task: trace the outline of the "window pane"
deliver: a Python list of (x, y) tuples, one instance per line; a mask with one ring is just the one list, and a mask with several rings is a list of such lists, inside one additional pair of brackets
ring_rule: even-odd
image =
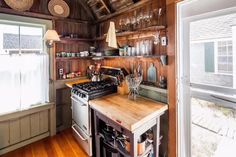
[(0, 54), (18, 53), (19, 53), (19, 27), (14, 25), (0, 24)]
[(43, 47), (43, 29), (39, 27), (29, 27), (21, 26), (20, 29), (20, 37), (21, 43), (20, 41), (21, 52), (24, 53), (37, 53), (42, 51)]
[(232, 46), (231, 44), (228, 48), (228, 55), (232, 55)]
[(232, 64), (233, 62), (233, 57), (232, 56), (228, 56), (228, 64)]
[(218, 63), (220, 64), (224, 63), (227, 64), (228, 58), (227, 56), (222, 56), (218, 57)]

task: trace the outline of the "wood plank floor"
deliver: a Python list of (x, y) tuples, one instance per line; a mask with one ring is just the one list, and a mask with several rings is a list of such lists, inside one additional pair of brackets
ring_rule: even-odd
[(76, 141), (72, 135), (72, 131), (73, 130), (69, 129), (59, 133), (55, 136), (53, 137), (49, 137), (37, 142), (31, 144), (21, 148), (14, 151), (1, 156), (2, 157), (88, 157), (82, 149), (81, 149)]

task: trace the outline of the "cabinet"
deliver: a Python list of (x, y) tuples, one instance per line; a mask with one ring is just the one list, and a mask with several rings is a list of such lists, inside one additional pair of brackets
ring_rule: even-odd
[(71, 89), (66, 88), (56, 89), (56, 121), (57, 131), (60, 131), (65, 129), (71, 127), (72, 119), (71, 115), (72, 115), (71, 107), (70, 90)]
[(0, 138), (0, 149), (1, 149), (10, 145), (10, 141), (9, 136), (10, 135), (9, 130), (9, 123), (8, 121), (6, 122), (0, 122), (0, 133), (1, 131)]

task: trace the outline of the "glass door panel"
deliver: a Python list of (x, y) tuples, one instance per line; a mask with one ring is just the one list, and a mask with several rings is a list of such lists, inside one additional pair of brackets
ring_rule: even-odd
[(198, 20), (199, 21), (190, 22), (190, 76), (191, 106), (191, 143), (192, 157), (221, 157), (225, 156), (230, 157), (236, 154), (236, 87), (235, 89), (236, 84), (235, 79), (236, 75), (236, 64), (235, 60), (236, 52), (236, 31), (234, 31), (234, 25), (236, 25), (236, 13), (227, 15)]

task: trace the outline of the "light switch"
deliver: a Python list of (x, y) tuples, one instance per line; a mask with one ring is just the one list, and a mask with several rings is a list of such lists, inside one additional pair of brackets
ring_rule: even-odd
[(167, 38), (165, 37), (161, 37), (161, 45), (163, 46), (167, 46)]

